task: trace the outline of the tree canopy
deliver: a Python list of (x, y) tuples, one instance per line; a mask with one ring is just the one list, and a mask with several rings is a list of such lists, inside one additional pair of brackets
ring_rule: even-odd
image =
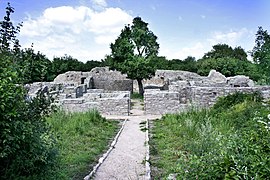
[(110, 67), (111, 69), (115, 69), (121, 72), (126, 74), (130, 78), (138, 81), (139, 89), (139, 93), (143, 94), (142, 80), (151, 78), (155, 74), (156, 68), (154, 64), (154, 60), (157, 56), (159, 49), (159, 45), (157, 42), (157, 37), (148, 27), (148, 23), (144, 22), (140, 17), (135, 17), (133, 20), (132, 25), (126, 25), (118, 37), (115, 42), (110, 45), (111, 51), (111, 55), (107, 56), (106, 62)]
[(252, 51), (251, 52), (251, 56), (253, 57), (253, 61), (259, 66), (260, 75), (261, 73), (263, 76), (262, 78), (265, 83), (270, 83), (270, 36), (268, 32), (261, 27), (259, 27), (257, 32), (256, 35), (255, 45)]
[(234, 49), (230, 46), (226, 44), (216, 44), (218, 45), (214, 45), (212, 50), (209, 52), (205, 53), (205, 56), (204, 54), (203, 59), (212, 58), (216, 59), (219, 58), (235, 58), (241, 60), (247, 60), (247, 55), (245, 51), (242, 47), (239, 46), (234, 48)]

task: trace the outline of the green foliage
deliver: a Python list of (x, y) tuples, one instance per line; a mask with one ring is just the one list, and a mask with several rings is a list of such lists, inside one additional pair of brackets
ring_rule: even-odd
[(18, 59), (20, 56), (19, 42), (16, 38), (16, 35), (19, 31), (19, 27), (14, 27), (10, 19), (10, 15), (14, 12), (13, 8), (8, 4), (4, 21), (1, 21), (0, 34), (0, 118), (1, 116), (0, 125), (1, 132), (0, 133), (0, 179), (20, 179), (24, 177), (28, 177), (33, 174), (38, 174), (43, 172), (53, 165), (56, 153), (55, 146), (54, 147), (55, 142), (45, 121), (45, 117), (50, 111), (50, 98), (40, 92), (36, 97), (30, 100), (27, 96), (24, 86), (20, 83), (24, 81), (24, 72), (20, 67), (27, 64), (18, 64)]
[(226, 44), (216, 44), (218, 45), (214, 45), (212, 50), (211, 51), (206, 53), (203, 57), (203, 59), (214, 58), (212, 59), (225, 58), (234, 58), (240, 60), (247, 60), (247, 55), (243, 48), (242, 48), (239, 46), (233, 49), (233, 48)]
[(64, 73), (68, 71), (81, 71), (85, 72), (90, 71), (95, 67), (99, 67), (104, 66), (104, 62), (94, 61), (88, 61), (85, 63), (82, 62), (76, 59), (71, 56), (66, 55), (62, 57), (54, 57), (52, 61), (53, 62), (48, 63), (47, 66), (47, 71), (46, 80), (49, 81), (53, 81), (56, 76), (60, 74)]
[(218, 100), (214, 105), (213, 108), (213, 110), (217, 111), (221, 111), (219, 112), (229, 109), (231, 107), (236, 105), (237, 104), (244, 103), (245, 101), (252, 102), (260, 102), (262, 101), (262, 97), (260, 93), (259, 92), (255, 92), (251, 94), (245, 93), (237, 92), (228, 96), (222, 97), (221, 96)]
[(20, 58), (17, 62), (18, 66), (19, 65), (23, 72), (22, 71), (23, 81), (25, 83), (29, 83), (46, 81), (47, 80), (48, 70), (49, 67), (51, 62), (47, 59), (45, 55), (41, 54), (40, 52), (36, 53), (34, 51), (32, 48), (27, 48), (29, 49), (21, 50), (20, 54)]
[(212, 50), (204, 55), (202, 59), (198, 60), (197, 65), (197, 73), (201, 75), (207, 76), (211, 69), (214, 69), (223, 74), (227, 77), (231, 76), (240, 75), (245, 75), (256, 81), (257, 81), (261, 78), (261, 74), (258, 71), (257, 65), (247, 60), (247, 55), (245, 51), (240, 46), (233, 49), (233, 48), (225, 44), (216, 44), (218, 45), (214, 45)]
[(19, 40), (16, 37), (20, 30), (21, 24), (19, 24), (16, 26), (14, 26), (12, 22), (10, 17), (13, 12), (14, 14), (14, 9), (15, 8), (11, 7), (10, 3), (8, 3), (6, 9), (6, 14), (3, 21), (0, 21), (0, 52), (13, 50), (17, 51), (20, 46), (19, 44)]
[(259, 70), (259, 72), (262, 77), (261, 76), (262, 81), (263, 83), (263, 81), (268, 84), (270, 83), (270, 36), (267, 31), (268, 30), (263, 30), (262, 26), (261, 28), (260, 26), (256, 34), (255, 46), (251, 52), (251, 56), (252, 56), (255, 63), (258, 64)]
[(143, 100), (143, 96), (141, 94), (134, 92), (131, 94), (131, 99), (139, 99)]
[[(154, 122), (154, 127), (152, 131), (153, 136), (151, 140), (151, 152), (152, 156), (151, 161), (152, 165), (158, 168), (153, 177), (163, 179), (171, 173), (177, 174), (177, 179), (267, 179), (270, 172), (270, 161), (269, 154), (270, 148), (269, 123), (270, 119), (268, 119), (270, 107), (266, 105), (262, 105), (258, 98), (258, 94), (245, 95), (241, 94), (228, 96), (219, 100), (217, 104), (226, 103), (221, 109), (218, 105), (209, 110), (195, 111), (191, 111), (184, 113), (164, 116), (161, 120)], [(233, 104), (229, 105), (230, 101)]]
[(238, 75), (246, 75), (251, 77), (252, 79), (257, 80), (261, 77), (256, 72), (257, 69), (255, 65), (248, 61), (244, 61), (233, 58), (216, 58), (218, 59), (211, 58), (207, 58), (209, 59), (202, 59), (197, 62), (198, 72), (198, 74), (206, 76), (208, 75), (211, 69), (214, 69), (221, 73), (227, 77)]
[(108, 144), (118, 128), (118, 121), (109, 121), (104, 118), (96, 111), (91, 111), (83, 113), (73, 113), (73, 114), (62, 112), (64, 111), (59, 111), (54, 113), (49, 117), (48, 116), (47, 121), (50, 125), (58, 138), (58, 145), (60, 153), (59, 163), (57, 168), (53, 171), (45, 176), (44, 179), (83, 179), (87, 174), (97, 160), (98, 156), (107, 149)]
[(142, 80), (147, 79), (151, 77), (155, 74), (156, 68), (154, 64), (154, 58), (158, 55), (159, 45), (157, 42), (157, 38), (152, 31), (148, 30), (148, 24), (143, 21), (140, 17), (135, 17), (131, 26), (129, 25), (125, 26), (118, 38), (110, 46), (112, 51), (111, 55), (106, 57), (106, 64), (110, 66), (111, 69), (115, 69), (123, 73), (126, 73), (129, 78), (134, 79), (138, 81), (139, 89), (140, 94), (143, 94)]

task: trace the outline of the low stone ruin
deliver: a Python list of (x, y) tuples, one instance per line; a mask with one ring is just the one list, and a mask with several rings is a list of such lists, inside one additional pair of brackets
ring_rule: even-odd
[(102, 68), (95, 68), (89, 72), (82, 72), (70, 71), (59, 75), (55, 78), (53, 82), (37, 82), (32, 84), (26, 85), (30, 96), (34, 97), (39, 90), (45, 91), (53, 96), (55, 100), (55, 103), (62, 107), (64, 111), (75, 112), (84, 112), (90, 109), (95, 109), (103, 114), (112, 115), (129, 115), (130, 111), (130, 94), (133, 89), (133, 81), (127, 78), (119, 72), (115, 71), (111, 71), (106, 67)]
[[(201, 76), (195, 73), (183, 71), (161, 70), (157, 70), (155, 76), (149, 80), (142, 81), (145, 89), (144, 98), (144, 103), (145, 113), (154, 115), (158, 114), (173, 113), (181, 111), (185, 111), (191, 107), (202, 108), (212, 106), (220, 96), (224, 96), (236, 92), (244, 92), (248, 93), (258, 91), (261, 93), (264, 99), (270, 99), (270, 86), (256, 86), (252, 80), (246, 76), (240, 75), (232, 77), (226, 77), (215, 70), (211, 70), (208, 76)], [(56, 77), (53, 82), (39, 82), (27, 85), (30, 96), (35, 96), (38, 90), (49, 93), (55, 98), (55, 102), (61, 106), (65, 110), (71, 112), (83, 112), (92, 109), (96, 109), (103, 114), (114, 115), (130, 115), (130, 92), (137, 91), (138, 87), (135, 81), (128, 79), (126, 75), (122, 75), (120, 72), (112, 71), (107, 67), (98, 67), (89, 72), (83, 72), (69, 71)]]
[(191, 107), (202, 108), (206, 108), (211, 106), (217, 101), (218, 97), (228, 95), (236, 92), (240, 92), (249, 93), (257, 91), (261, 93), (264, 99), (270, 99), (270, 86), (255, 86), (254, 82), (250, 78), (246, 76), (240, 75), (232, 77), (226, 77), (220, 73), (212, 69), (207, 77), (201, 76), (195, 73), (183, 71), (158, 70), (154, 78), (144, 82), (146, 85), (155, 82), (159, 79), (159, 82), (163, 82), (158, 86), (162, 87), (155, 90), (146, 90), (144, 96), (145, 114), (158, 114), (173, 113), (181, 111), (185, 111)]

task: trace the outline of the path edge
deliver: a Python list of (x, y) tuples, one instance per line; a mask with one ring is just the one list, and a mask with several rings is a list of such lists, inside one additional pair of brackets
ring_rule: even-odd
[(122, 126), (115, 137), (106, 153), (103, 154), (101, 158), (99, 158), (98, 163), (99, 164), (96, 164), (93, 168), (93, 169), (89, 174), (84, 177), (84, 180), (91, 180), (89, 179), (93, 177), (93, 176), (104, 161), (108, 156), (115, 146), (119, 138), (119, 137), (121, 134), (128, 119), (125, 119), (125, 120), (122, 125)]
[(147, 119), (146, 122), (146, 140), (145, 142), (146, 146), (146, 150), (145, 165), (145, 171), (146, 169), (145, 175), (145, 179), (147, 180), (151, 180), (151, 174), (150, 161), (149, 163), (150, 157), (150, 153), (149, 138), (149, 119)]

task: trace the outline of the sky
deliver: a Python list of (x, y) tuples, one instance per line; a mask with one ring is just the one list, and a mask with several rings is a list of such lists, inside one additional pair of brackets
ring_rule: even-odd
[(12, 20), (15, 24), (23, 22), (20, 33), (18, 37), (23, 48), (30, 48), (32, 44), (35, 51), (44, 54), (50, 59), (67, 55), (84, 62), (88, 60), (100, 60), (111, 53), (110, 46), (120, 34), (125, 25), (131, 24), (133, 18), (139, 16), (144, 21), (149, 24), (149, 28), (158, 38), (158, 42), (160, 45), (159, 56), (164, 56), (168, 59), (184, 59), (188, 56), (192, 56), (199, 60), (205, 53), (211, 50), (213, 45), (220, 43), (224, 43), (234, 47), (240, 46), (247, 51), (251, 51), (255, 44), (255, 35), (258, 29), (258, 26), (262, 26), (264, 30), (270, 31), (270, 0), (0, 0), (0, 20), (3, 20), (5, 13), (5, 8), (9, 1), (16, 12), (11, 16)]

